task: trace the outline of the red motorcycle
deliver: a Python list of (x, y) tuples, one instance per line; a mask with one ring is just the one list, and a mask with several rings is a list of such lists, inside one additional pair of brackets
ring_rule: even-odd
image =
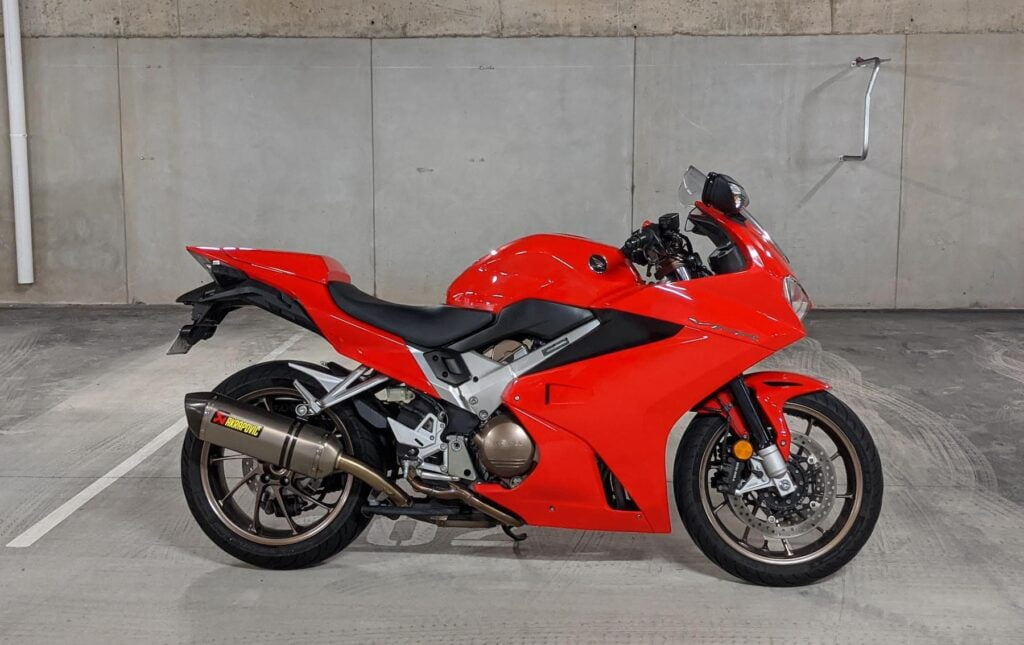
[[(251, 366), (228, 378), (211, 392), (185, 396), (188, 426), (181, 458), (183, 490), (195, 519), (214, 543), (241, 560), (268, 568), (298, 568), (321, 561), (349, 545), (376, 515), (413, 518), (441, 526), (501, 526), (514, 541), (526, 538), (515, 530), (525, 524), (587, 530), (668, 533), (671, 527), (665, 456), (670, 430), (682, 418), (688, 423), (675, 457), (672, 487), (684, 525), (702, 551), (725, 570), (751, 582), (769, 585), (802, 585), (837, 571), (865, 545), (879, 515), (884, 483), (878, 454), (864, 423), (819, 380), (790, 372), (743, 372), (806, 335), (801, 321), (811, 305), (782, 252), (748, 212), (744, 188), (724, 174), (703, 174), (690, 167), (679, 193), (700, 194), (681, 231), (678, 213), (666, 215), (634, 232), (621, 249), (574, 236), (543, 234), (517, 240), (479, 259), (451, 284), (444, 306), (411, 306), (383, 301), (356, 288), (342, 264), (328, 257), (282, 251), (188, 247), (214, 280), (178, 298), (193, 310), (169, 353), (182, 353), (211, 336), (229, 311), (254, 305), (319, 334), (357, 367), (280, 360)], [(686, 233), (708, 237), (714, 246), (705, 264)]]

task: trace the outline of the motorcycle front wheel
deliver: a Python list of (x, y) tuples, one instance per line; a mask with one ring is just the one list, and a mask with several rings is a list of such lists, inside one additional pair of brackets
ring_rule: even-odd
[(791, 433), (790, 473), (797, 486), (796, 492), (782, 497), (772, 488), (738, 495), (729, 493), (729, 486), (723, 484), (736, 464), (729, 451), (735, 437), (724, 418), (716, 416), (697, 416), (684, 435), (676, 455), (673, 483), (678, 509), (689, 534), (705, 555), (729, 573), (752, 583), (769, 586), (803, 586), (834, 573), (851, 560), (866, 543), (878, 518), (882, 504), (883, 478), (879, 455), (866, 428), (853, 411), (829, 392), (818, 392), (793, 399), (784, 406)]

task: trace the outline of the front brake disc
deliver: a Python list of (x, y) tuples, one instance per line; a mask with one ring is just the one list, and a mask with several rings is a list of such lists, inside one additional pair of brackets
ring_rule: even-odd
[(767, 490), (754, 493), (760, 503), (751, 503), (737, 495), (726, 495), (727, 502), (735, 515), (749, 527), (758, 531), (767, 538), (793, 538), (810, 532), (827, 516), (835, 504), (837, 487), (837, 479), (835, 469), (825, 449), (813, 439), (804, 435), (794, 434), (791, 438), (794, 449), (801, 448), (801, 459), (792, 458), (791, 463), (797, 464), (802, 482), (800, 489), (790, 495), (801, 496), (792, 509), (776, 515), (766, 503)]

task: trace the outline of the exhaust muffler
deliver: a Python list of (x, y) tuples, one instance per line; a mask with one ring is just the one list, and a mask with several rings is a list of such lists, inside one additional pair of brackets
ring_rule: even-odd
[(360, 461), (345, 454), (340, 440), (327, 430), (314, 425), (278, 414), (213, 393), (188, 393), (185, 398), (185, 411), (189, 430), (201, 440), (235, 451), (318, 480), (337, 472), (344, 472), (364, 482), (375, 490), (385, 493), (398, 507), (411, 505), (410, 498), (381, 474)]

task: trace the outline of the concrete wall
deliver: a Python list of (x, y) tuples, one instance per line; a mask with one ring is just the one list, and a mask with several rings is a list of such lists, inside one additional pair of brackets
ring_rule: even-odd
[[(619, 245), (634, 224), (678, 208), (674, 193), (686, 164), (730, 172), (747, 186), (756, 212), (792, 258), (817, 305), (845, 307), (1024, 307), (1024, 229), (1017, 211), (1024, 139), (1018, 110), (1024, 99), (1024, 34), (969, 35), (481, 39), (28, 39), (25, 44), (37, 284), (16, 287), (8, 153), (0, 158), (0, 302), (166, 302), (204, 278), (180, 248), (186, 243), (279, 247), (333, 254), (347, 265), (359, 286), (396, 300), (436, 302), (459, 270), (494, 245), (533, 231), (564, 231)], [(858, 151), (866, 70), (848, 67), (855, 55), (888, 56), (874, 93), (872, 152), (867, 162), (838, 163), (838, 155)]]
[(183, 261), (182, 246), (197, 243), (216, 246), (264, 246), (340, 256), (357, 284), (373, 284), (373, 250), (370, 46), (369, 40), (222, 39), (202, 40), (127, 40), (120, 43), (121, 114), (123, 135), (128, 284), (129, 301), (170, 302), (188, 285), (206, 276), (197, 264)]
[(378, 292), (389, 299), (443, 298), (443, 290), (459, 272), (490, 249), (521, 236), (543, 231), (565, 231), (620, 243), (629, 233), (632, 138), (633, 39), (453, 40), (382, 40), (374, 43), (374, 160)]
[(29, 286), (16, 286), (8, 121), (5, 82), (0, 120), (4, 135), (0, 168), (0, 300), (18, 302), (124, 302), (126, 265), (118, 91), (117, 41), (109, 39), (60, 39), (26, 40), (23, 46), (27, 116), (29, 127), (30, 173), (36, 284)]
[(1017, 35), (930, 35), (910, 38), (907, 57), (904, 161), (902, 175), (902, 222), (899, 239), (898, 303), (907, 307), (1024, 307), (1024, 157), (1024, 37)]
[(343, 37), (508, 36), (617, 36), (691, 34), (710, 35), (754, 35), (1015, 32), (1024, 31), (1024, 6), (1017, 0), (597, 0), (439, 0), (427, 3), (404, 0), (195, 0), (22, 0), (21, 9), (26, 36), (192, 37), (233, 36)]

